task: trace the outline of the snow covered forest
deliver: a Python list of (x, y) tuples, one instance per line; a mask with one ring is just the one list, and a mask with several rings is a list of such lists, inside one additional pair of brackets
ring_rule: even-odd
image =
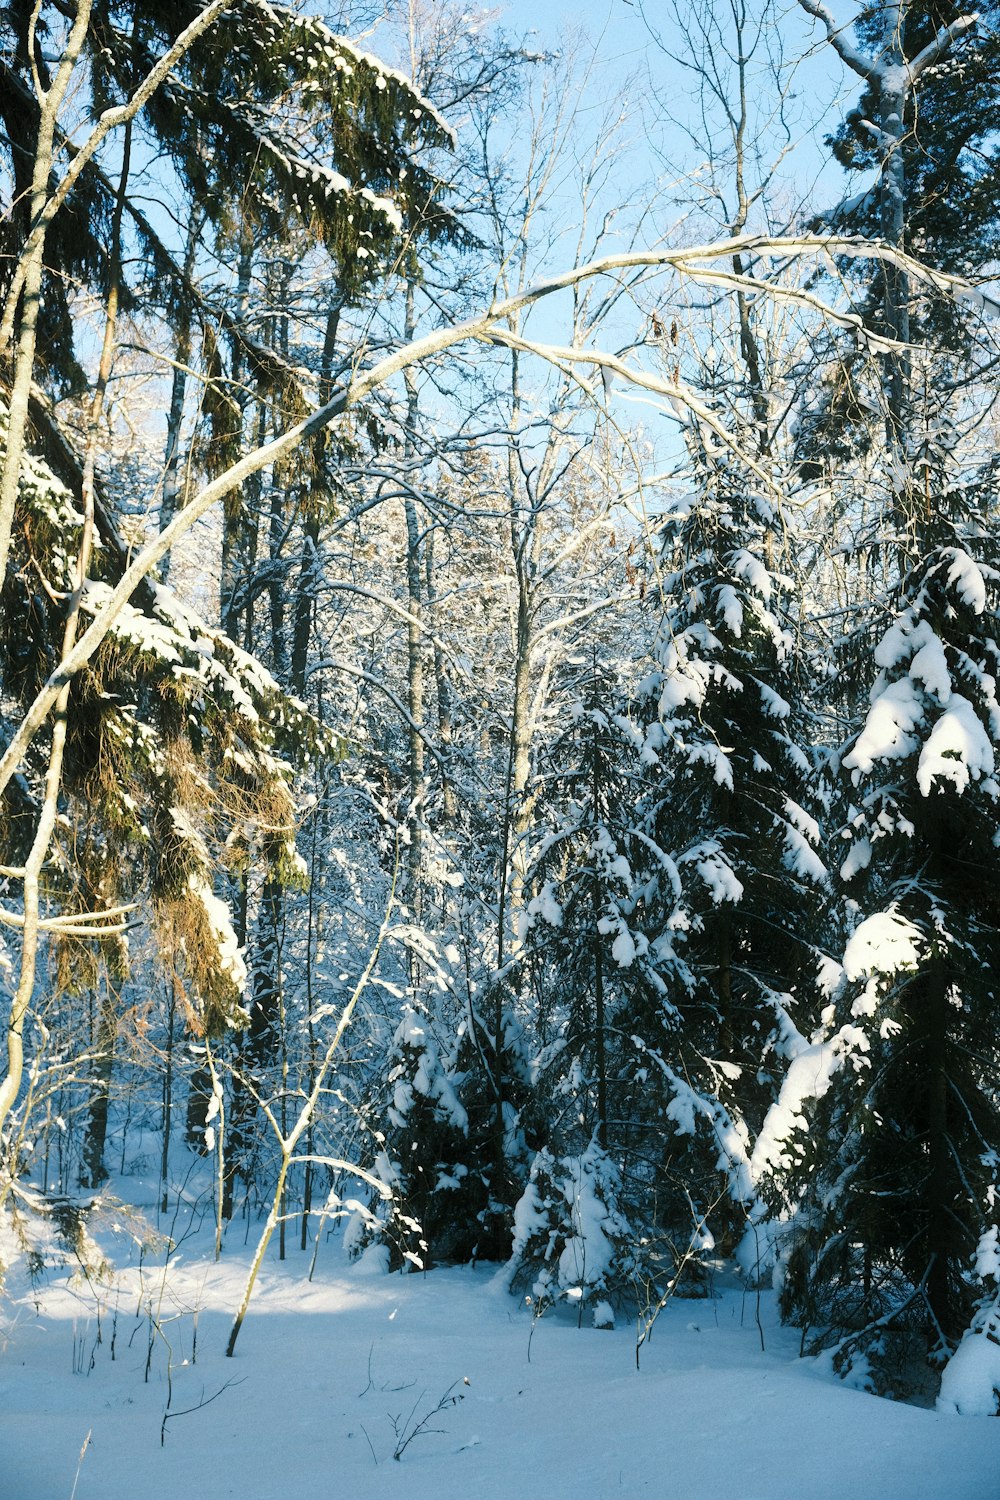
[[(345, 1329), (368, 1354), (368, 1392), (402, 1390), (372, 1356), (397, 1303), (423, 1323), (396, 1359), (429, 1366), (436, 1322), (494, 1329), (496, 1370), (516, 1372), (554, 1329), (581, 1413), (646, 1401), (618, 1370), (695, 1366), (703, 1328), (731, 1317), (781, 1374), (783, 1422), (794, 1428), (823, 1381), (831, 1418), (876, 1443), (887, 1422), (917, 1464), (870, 1492), (983, 1499), (1000, 1492), (1000, 1423), (957, 1422), (1000, 1413), (1000, 273), (1000, 8), (899, 0), (829, 10), (818, 0), (611, 0), (577, 19), (418, 0), (322, 7), (238, 0), (10, 0), (0, 15), (0, 415), (5, 446), (0, 492), (0, 979), (5, 1046), (0, 1083), (0, 1403), (39, 1419), (71, 1379), (110, 1380), (135, 1308), (120, 1404), (158, 1382), (150, 1455), (241, 1410), (231, 1371), (258, 1368), (260, 1423), (296, 1378), (274, 1332), (246, 1351), (260, 1306), (307, 1365)], [(387, 1442), (357, 1439), (350, 1482), (363, 1494), (383, 1456), (418, 1462), (465, 1393), (443, 1369)], [(78, 1461), (43, 1476), (24, 1460), (9, 1500), (119, 1492), (84, 1442)], [(32, 1330), (70, 1319), (73, 1351), (43, 1377)], [(615, 1461), (579, 1496), (657, 1488)], [(289, 1460), (225, 1493), (290, 1494)], [(427, 1468), (412, 1495), (495, 1491)], [(753, 1496), (844, 1494), (764, 1474)], [(935, 1447), (948, 1454), (938, 1487), (919, 1488)], [(734, 1466), (705, 1495), (736, 1494)], [(26, 1428), (0, 1435), (8, 1463)]]

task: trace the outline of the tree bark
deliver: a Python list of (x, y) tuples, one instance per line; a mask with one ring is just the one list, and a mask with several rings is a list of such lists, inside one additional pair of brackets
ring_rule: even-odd
[[(409, 801), (407, 817), (408, 844), (407, 863), (407, 901), (416, 921), (420, 920), (423, 902), (422, 857), (425, 788), (424, 717), (424, 664), (420, 526), (415, 502), (409, 492), (404, 499), (404, 514), (407, 540), (406, 565), (408, 606), (407, 635), (408, 706), (409, 718)], [(419, 390), (414, 371), (409, 369), (403, 373), (408, 405), (404, 443), (404, 462), (408, 472), (416, 459), (416, 427), (419, 416)], [(411, 342), (416, 332), (415, 288), (412, 278), (407, 280), (404, 337)]]
[[(187, 371), (192, 355), (192, 311), (187, 301), (181, 303), (175, 349), (175, 365), (172, 376), (170, 405), (168, 411), (165, 464), (159, 521), (161, 531), (169, 524), (178, 508), (181, 495), (180, 443), (187, 382)], [(203, 217), (195, 211), (190, 220), (183, 267), (184, 282), (190, 283), (194, 274), (196, 253)], [(160, 571), (163, 582), (168, 580), (172, 554), (168, 553), (163, 560)]]
[(117, 1034), (117, 996), (113, 991), (109, 981), (99, 1002), (94, 1051), (94, 1059), (90, 1081), (90, 1101), (82, 1149), (81, 1186), (97, 1189), (107, 1176), (104, 1164), (104, 1156), (107, 1134), (110, 1096)]

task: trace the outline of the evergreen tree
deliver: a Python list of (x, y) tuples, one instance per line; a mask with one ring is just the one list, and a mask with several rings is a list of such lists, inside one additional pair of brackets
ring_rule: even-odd
[[(185, 372), (201, 358), (208, 380), (203, 404), (211, 441), (194, 449), (189, 462), (217, 474), (254, 443), (306, 413), (316, 396), (328, 400), (333, 377), (332, 342), (315, 380), (291, 359), (279, 318), (256, 327), (247, 292), (255, 251), (269, 241), (297, 236), (299, 258), (311, 251), (332, 267), (334, 313), (357, 300), (386, 269), (405, 236), (454, 235), (455, 226), (439, 202), (441, 183), (418, 154), (451, 145), (451, 130), (403, 76), (337, 35), (320, 19), (249, 1), (226, 11), (194, 40), (124, 132), (120, 161), (107, 145), (85, 165), (64, 207), (46, 224), (45, 198), (58, 188), (64, 153), (75, 165), (80, 159), (53, 109), (49, 52), (64, 42), (64, 22), (56, 12), (13, 6), (3, 16), (2, 162), (14, 211), (7, 223), (4, 332), (16, 342), (9, 373), (8, 438), (0, 513), (15, 532), (15, 569), (26, 565), (16, 537), (31, 535), (31, 516), (20, 513), (16, 481), (28, 439), (69, 472), (84, 514), (91, 505), (107, 552), (95, 574), (115, 579), (126, 551), (116, 533), (112, 502), (118, 488), (99, 451), (99, 418), (113, 369), (118, 319), (138, 308), (159, 318), (178, 349), (167, 432), (168, 470), (161, 521), (176, 503)], [(186, 753), (164, 763), (184, 762), (184, 785), (158, 819), (157, 890), (177, 887), (176, 864), (184, 862), (185, 911), (215, 861), (199, 841), (202, 818), (187, 818), (192, 786), (212, 815), (234, 884), (233, 947), (243, 948), (249, 927), (244, 871), (251, 858), (265, 867), (250, 1014), (250, 1062), (275, 1048), (282, 1001), (279, 966), (284, 889), (299, 880), (286, 771), (273, 753), (260, 788), (252, 748), (244, 757), (227, 743), (243, 705), (226, 727), (208, 711), (190, 739), (205, 762), (189, 775)], [(185, 28), (209, 13), (200, 3), (173, 9), (138, 1), (90, 7), (81, 46), (77, 116), (94, 118), (127, 102)], [(252, 573), (263, 484), (253, 480), (226, 500), (223, 533), (223, 624), (230, 643), (210, 631), (213, 654), (247, 674), (241, 648), (254, 647)], [(77, 738), (88, 736), (80, 760), (104, 754), (120, 697), (131, 697), (128, 655), (106, 650), (82, 714), (83, 687), (75, 687), (66, 766), (66, 791), (76, 793)], [(107, 307), (105, 345), (94, 395), (88, 399), (87, 455), (76, 455), (77, 433), (41, 392), (82, 394), (87, 381), (73, 344), (73, 302), (85, 288)], [(280, 535), (295, 509), (310, 522), (327, 508), (337, 443), (318, 441), (296, 473), (270, 474), (271, 535)], [(138, 193), (133, 160), (140, 137), (159, 162), (160, 182), (191, 226), (183, 256), (151, 223)], [(30, 642), (20, 641), (13, 661), (51, 662), (62, 623), (59, 610), (48, 606), (28, 611)], [(236, 305), (205, 291), (197, 276), (205, 251), (239, 263)], [(178, 919), (173, 928), (190, 961), (209, 951), (219, 906), (208, 882), (198, 937)], [(152, 620), (177, 616), (176, 601), (149, 585), (136, 598), (143, 649), (156, 635)], [(4, 589), (13, 631), (21, 594), (38, 590), (21, 572)], [(133, 710), (145, 733), (164, 717), (146, 690)], [(127, 774), (87, 811), (127, 806)], [(304, 727), (312, 722), (300, 706), (277, 711), (278, 687), (264, 672), (274, 712)], [(273, 664), (280, 674), (284, 642), (271, 587)], [(32, 537), (30, 563), (52, 576), (43, 531)], [(133, 814), (115, 832), (132, 836), (143, 821)], [(304, 737), (329, 748), (333, 739), (311, 726)], [(181, 726), (184, 714), (173, 689), (165, 695)], [(301, 689), (305, 666), (299, 639), (294, 657)], [(231, 756), (220, 775), (212, 759), (215, 749)], [(131, 846), (120, 836), (115, 853), (124, 862)]]
[[(833, 26), (829, 13), (811, 0), (800, 0), (803, 8), (823, 23), (830, 43), (864, 85), (859, 103), (827, 143), (844, 168), (875, 174), (871, 184), (817, 217), (817, 227), (851, 231), (913, 255), (928, 266), (977, 280), (996, 255), (1000, 154), (993, 130), (1000, 98), (1000, 30), (995, 4), (976, 12), (960, 5), (909, 0), (884, 0), (863, 10), (854, 24), (854, 40)], [(915, 417), (910, 356), (904, 345), (926, 339), (955, 354), (971, 350), (973, 323), (952, 298), (928, 297), (900, 266), (887, 260), (874, 264), (866, 279), (854, 261), (841, 264), (841, 276), (857, 290), (859, 306), (867, 326), (896, 343), (881, 353), (877, 376), (864, 339), (834, 354), (832, 366), (805, 403), (799, 422), (800, 456), (805, 474), (818, 475), (825, 459), (844, 460), (877, 444), (880, 420), (896, 471), (906, 469), (915, 459), (909, 441)], [(898, 495), (885, 519), (895, 528), (909, 523)]]
[(457, 1095), (462, 1081), (443, 1058), (426, 1009), (408, 1002), (389, 1049), (387, 1081), (391, 1089), (385, 1150), (393, 1166), (394, 1198), (404, 1212), (387, 1230), (399, 1241), (393, 1246), (394, 1255), (423, 1268), (438, 1261), (466, 1260), (475, 1243), (469, 1239), (478, 1205), (480, 1180), (468, 1164), (468, 1117)]
[[(540, 1087), (550, 1094), (571, 1093), (561, 1105), (549, 1105), (550, 1128), (562, 1149), (584, 1147), (593, 1137), (605, 1151), (613, 1134), (609, 1121), (621, 1113), (621, 1031), (635, 1007), (632, 992), (654, 982), (647, 960), (649, 944), (639, 925), (642, 917), (633, 866), (640, 846), (635, 827), (637, 730), (617, 707), (608, 669), (598, 670), (596, 656), (585, 698), (570, 705), (569, 724), (549, 745), (539, 783), (540, 810), (550, 825), (529, 860), (529, 883), (534, 892), (521, 919), (529, 981), (535, 998), (542, 1063), (536, 1064)], [(566, 1118), (560, 1127), (551, 1111)]]
[(993, 502), (993, 478), (988, 476), (935, 493), (925, 539), (927, 550), (901, 582), (874, 654), (878, 672), (865, 722), (842, 761), (855, 786), (844, 838), (841, 874), (863, 917), (844, 952), (847, 982), (831, 1018), (846, 1045), (799, 1144), (806, 1189), (795, 1220), (783, 1301), (788, 1316), (820, 1330), (819, 1342), (835, 1345), (842, 1370), (863, 1356), (878, 1366), (877, 1356), (908, 1330), (919, 1339), (919, 1355), (902, 1377), (876, 1373), (877, 1381), (920, 1388), (924, 1359), (939, 1365), (950, 1355), (987, 1291), (976, 1250), (995, 1222), (999, 1116), (993, 1079), (1000, 1055), (994, 976), (999, 959), (994, 891), (998, 877), (996, 750), (1000, 727), (996, 682), (1000, 651), (996, 614), (1000, 573), (991, 528), (980, 519)]
[[(448, 146), (452, 135), (439, 115), (402, 75), (338, 35), (317, 17), (299, 15), (291, 8), (241, 0), (193, 45), (171, 77), (154, 93), (141, 117), (141, 128), (169, 164), (193, 223), (210, 224), (223, 255), (239, 247), (241, 233), (256, 242), (282, 237), (297, 224), (323, 245), (336, 267), (337, 301), (356, 299), (406, 232), (439, 233), (452, 224), (440, 200), (440, 183), (413, 154), (421, 146)], [(82, 283), (107, 298), (110, 258), (107, 241), (116, 191), (98, 160), (88, 165), (49, 234), (39, 356), (51, 380), (79, 387), (83, 379), (72, 345), (72, 295)], [(84, 45), (92, 115), (125, 102), (173, 41), (204, 7), (196, 2), (163, 7), (152, 0), (94, 4)], [(62, 21), (43, 13), (32, 28), (30, 6), (14, 5), (3, 12), (4, 89), (0, 95), (11, 202), (18, 206), (7, 224), (4, 263), (9, 285), (28, 233), (28, 203), (38, 117), (31, 72), (33, 61), (49, 78), (41, 49), (49, 36), (58, 37)], [(129, 192), (126, 210), (139, 253), (132, 274), (146, 273), (142, 299), (170, 316), (192, 303), (212, 319), (180, 261)], [(254, 365), (267, 364), (267, 351), (250, 341), (241, 352)], [(35, 40), (35, 59), (28, 57), (29, 32)]]
[[(993, 138), (1000, 101), (1000, 35), (996, 6), (980, 8), (906, 93), (898, 147), (901, 163), (891, 165), (904, 182), (903, 245), (930, 266), (973, 277), (995, 255), (997, 203), (1000, 186), (1000, 150)], [(863, 11), (853, 26), (859, 42), (875, 66), (854, 109), (828, 142), (837, 161), (849, 171), (884, 172), (887, 143), (874, 125), (884, 115), (885, 82), (877, 67), (895, 48), (901, 62), (913, 62), (955, 23), (972, 15), (966, 6), (921, 2), (874, 5)], [(881, 210), (882, 180), (837, 209), (830, 217), (873, 240), (886, 235), (887, 225)]]
[(539, 778), (536, 814), (546, 831), (529, 859), (528, 882), (532, 892), (521, 920), (527, 982), (534, 1001), (538, 1054), (532, 1067), (533, 1091), (523, 1119), (537, 1151), (515, 1213), (510, 1277), (534, 1277), (534, 1297), (548, 1300), (567, 1291), (585, 1301), (601, 1303), (630, 1289), (642, 1214), (650, 1215), (650, 1178), (645, 1162), (654, 1125), (636, 1106), (637, 1076), (644, 1068), (632, 1033), (647, 1002), (644, 991), (658, 998), (663, 987), (649, 964), (639, 888), (631, 866), (643, 849), (634, 823), (637, 795), (636, 728), (617, 704), (614, 675), (594, 654), (582, 697), (570, 706), (569, 722), (547, 748)]
[[(812, 1326), (844, 1371), (866, 1358), (878, 1389), (929, 1390), (990, 1284), (977, 1248), (988, 1233), (995, 1183), (996, 1096), (988, 1081), (997, 1048), (990, 975), (995, 945), (988, 893), (994, 860), (995, 627), (996, 560), (986, 520), (995, 505), (993, 462), (970, 456), (962, 429), (979, 355), (974, 316), (886, 265), (869, 288), (868, 315), (876, 329), (899, 342), (881, 355), (881, 388), (867, 386), (861, 353), (835, 384), (851, 409), (831, 410), (833, 432), (847, 453), (863, 421), (877, 487), (864, 539), (872, 570), (851, 574), (852, 619), (841, 654), (847, 687), (873, 682), (869, 704), (844, 756), (842, 880), (858, 904), (844, 958), (846, 975), (816, 1041), (820, 1085), (787, 1116), (799, 1121), (778, 1169), (793, 1204), (784, 1296), (786, 1314)], [(880, 5), (860, 17), (857, 45), (832, 33), (826, 16), (804, 0), (848, 65), (865, 80), (865, 96), (834, 144), (844, 164), (880, 167), (874, 187), (834, 216), (950, 271), (980, 275), (995, 248), (997, 154), (989, 132), (995, 105), (996, 17), (912, 4)], [(922, 356), (902, 346), (918, 335), (933, 344)], [(806, 450), (817, 441), (809, 419), (801, 429)]]
[(623, 1183), (611, 1156), (594, 1140), (579, 1154), (555, 1159), (545, 1147), (535, 1155), (525, 1190), (515, 1207), (511, 1258), (506, 1273), (510, 1283), (516, 1279), (530, 1286), (535, 1317), (563, 1296), (578, 1307), (580, 1320), (587, 1308), (595, 1327), (614, 1326), (613, 1302), (632, 1295), (642, 1261), (639, 1236), (622, 1210)]
[(719, 1196), (718, 1167), (729, 1181), (725, 1200), (712, 1219), (724, 1240), (739, 1226), (750, 1190), (748, 1151), (778, 1086), (788, 1043), (798, 1035), (795, 1014), (810, 1028), (821, 951), (817, 942), (828, 877), (818, 852), (820, 789), (809, 753), (800, 661), (793, 625), (794, 587), (774, 566), (780, 521), (771, 502), (750, 490), (731, 465), (718, 462), (689, 501), (678, 506), (664, 533), (663, 615), (655, 670), (642, 686), (643, 701), (656, 709), (642, 752), (650, 784), (641, 808), (647, 848), (657, 856), (646, 863), (645, 926), (674, 1020), (659, 1068), (677, 1095), (666, 1111), (687, 1134), (687, 1158), (675, 1161), (703, 1216)]

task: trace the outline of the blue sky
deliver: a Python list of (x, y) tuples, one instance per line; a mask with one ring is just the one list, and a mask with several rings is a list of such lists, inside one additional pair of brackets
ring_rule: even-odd
[[(626, 203), (626, 217), (659, 177), (661, 186), (674, 180), (652, 148), (654, 139), (682, 172), (696, 170), (693, 181), (680, 180), (675, 190), (668, 187), (658, 212), (644, 225), (640, 244), (690, 233), (697, 239), (714, 238), (720, 229), (695, 217), (673, 228), (685, 209), (700, 199), (711, 172), (696, 173), (705, 156), (691, 76), (653, 42), (639, 7), (624, 0), (580, 0), (572, 5), (542, 0), (510, 0), (500, 11), (499, 21), (514, 34), (529, 37), (541, 52), (566, 48), (572, 34), (585, 31), (596, 51), (597, 63), (586, 85), (596, 108), (581, 111), (581, 150), (585, 152), (588, 121), (597, 124), (596, 100), (611, 97), (629, 79), (624, 101), (641, 123), (625, 128), (632, 142), (608, 186), (608, 199)], [(788, 111), (795, 143), (781, 164), (774, 191), (777, 220), (800, 224), (813, 213), (840, 200), (851, 188), (823, 142), (857, 98), (857, 79), (845, 77), (843, 67), (808, 18), (792, 0), (780, 18), (780, 37), (789, 60), (805, 59), (782, 75), (792, 96)], [(617, 420), (641, 423), (661, 453), (673, 454), (676, 442), (672, 422), (624, 401), (617, 389), (610, 402)], [(568, 298), (561, 297), (539, 306), (531, 318), (534, 335), (559, 343), (568, 342)], [(763, 67), (753, 79), (748, 140), (769, 115), (774, 82)], [(563, 207), (568, 230), (544, 269), (555, 270), (565, 264), (573, 242), (574, 185), (567, 179)], [(670, 34), (671, 4), (650, 0), (646, 10), (655, 20), (667, 49), (682, 51), (680, 39)], [(605, 328), (595, 341), (608, 349), (635, 336), (636, 309), (627, 309), (621, 326)], [(686, 119), (695, 139), (685, 138), (682, 125), (672, 128), (663, 124), (664, 106), (682, 122)], [(774, 136), (761, 156), (765, 176), (778, 151)], [(751, 189), (758, 178), (752, 155), (748, 165)], [(724, 162), (719, 168), (719, 181), (729, 181)], [(729, 10), (723, 2), (716, 7), (722, 16)]]
[[(608, 90), (631, 75), (648, 73), (656, 86), (664, 89), (673, 107), (683, 113), (684, 75), (679, 73), (677, 89), (672, 89), (671, 65), (652, 41), (639, 4), (626, 0), (578, 0), (574, 5), (558, 0), (508, 0), (500, 9), (501, 22), (515, 32), (533, 33), (543, 47), (557, 51), (570, 32), (583, 30), (595, 45), (600, 66), (598, 72)], [(778, 21), (789, 60), (799, 59), (793, 84), (800, 139), (788, 159), (788, 173), (809, 197), (818, 192), (823, 202), (834, 201), (847, 191), (843, 173), (831, 160), (822, 138), (835, 127), (858, 95), (857, 80), (845, 70), (830, 48), (820, 40), (820, 29), (790, 1)], [(670, 6), (658, 0), (647, 0), (646, 11), (669, 46), (672, 42)], [(763, 101), (751, 97), (751, 114)], [(685, 149), (678, 139), (678, 155)]]

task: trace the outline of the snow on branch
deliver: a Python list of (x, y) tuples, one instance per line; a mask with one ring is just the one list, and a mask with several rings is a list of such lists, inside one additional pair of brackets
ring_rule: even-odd
[(980, 19), (978, 12), (974, 12), (967, 15), (959, 17), (948, 25), (941, 28), (933, 39), (906, 66), (906, 70), (912, 83), (930, 66), (937, 62), (950, 47), (970, 30)]
[(838, 25), (832, 13), (818, 0), (798, 0), (801, 7), (823, 25), (826, 31), (828, 40), (846, 65), (866, 81), (872, 83), (876, 82), (878, 77), (878, 66), (849, 42), (844, 33), (851, 22), (844, 26)]
[(136, 117), (177, 64), (197, 41), (231, 5), (232, 0), (210, 0), (206, 6), (179, 35), (171, 46), (157, 61), (126, 103), (107, 109), (101, 114), (83, 145), (76, 151), (70, 164), (33, 224), (7, 292), (0, 332), (0, 344), (8, 344), (12, 338), (16, 309), (23, 285), (25, 269), (32, 253), (43, 241), (49, 225), (104, 140), (111, 131)]
[[(698, 247), (624, 252), (599, 258), (543, 280), (507, 298), (497, 300), (468, 319), (439, 328), (400, 347), (365, 370), (359, 370), (325, 404), (275, 438), (248, 453), (203, 487), (160, 534), (138, 551), (74, 647), (63, 658), (29, 708), (0, 761), (0, 792), (10, 783), (26, 751), (54, 705), (63, 685), (82, 669), (111, 630), (141, 582), (181, 538), (220, 500), (268, 466), (276, 464), (406, 369), (466, 343), (495, 343), (515, 315), (553, 294), (603, 276), (669, 270), (688, 280), (705, 276), (707, 270), (728, 285), (779, 299), (802, 300), (798, 290), (712, 269), (712, 262), (729, 261), (736, 255), (787, 261), (813, 255), (863, 257), (891, 264), (956, 301), (978, 299), (995, 311), (1000, 307), (963, 278), (930, 269), (887, 244), (846, 236), (786, 236), (742, 235)], [(620, 361), (621, 374), (628, 382), (638, 384), (651, 378)], [(616, 357), (593, 351), (590, 363), (612, 369)], [(525, 346), (544, 359), (553, 357), (545, 345), (526, 341)], [(819, 302), (817, 308), (833, 320), (851, 318)], [(560, 351), (557, 356), (580, 358), (583, 351)]]
[(873, 87), (880, 89), (888, 83), (898, 85), (900, 74), (906, 89), (910, 89), (925, 70), (936, 62), (979, 21), (978, 12), (966, 14), (943, 26), (915, 58), (899, 63), (893, 53), (881, 61), (864, 54), (848, 40), (845, 33), (854, 22), (839, 25), (833, 15), (820, 0), (799, 0), (799, 5), (825, 28), (827, 39), (847, 66)]
[(356, 68), (370, 72), (376, 80), (376, 87), (384, 87), (378, 80), (390, 83), (405, 95), (415, 118), (425, 117), (453, 145), (457, 144), (456, 132), (430, 100), (417, 89), (412, 78), (387, 64), (380, 58), (363, 50), (342, 35), (335, 32), (319, 17), (302, 14), (288, 6), (276, 6), (260, 4), (259, 9), (274, 16), (275, 21), (294, 26), (319, 46), (337, 69), (348, 73)]

